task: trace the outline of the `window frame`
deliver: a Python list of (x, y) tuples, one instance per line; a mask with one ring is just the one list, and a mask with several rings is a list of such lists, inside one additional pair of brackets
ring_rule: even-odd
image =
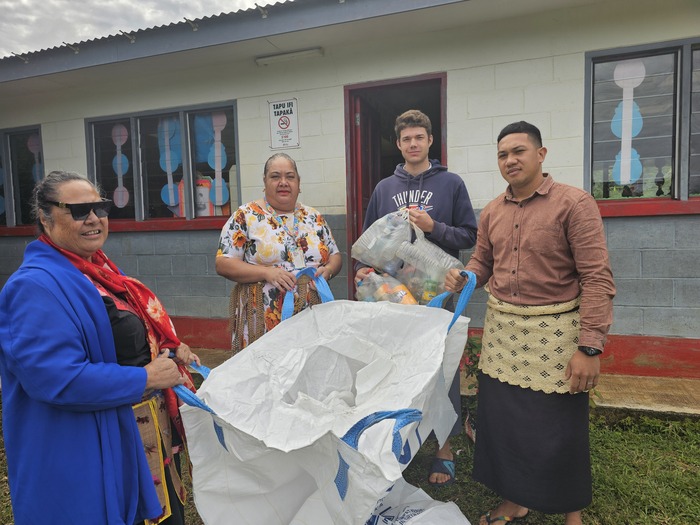
[[(5, 231), (9, 229), (13, 231), (30, 229), (34, 233), (34, 225), (18, 225), (17, 220), (19, 192), (16, 176), (12, 169), (10, 143), (10, 136), (23, 133), (34, 132), (38, 134), (41, 139), (42, 135), (42, 128), (40, 124), (28, 125), (2, 129), (0, 131), (0, 155), (2, 158), (4, 177), (3, 183), (5, 204), (5, 224), (0, 226), (0, 236)], [(42, 167), (44, 164), (44, 158), (43, 139), (42, 142), (41, 155), (42, 163)]]
[(590, 194), (592, 186), (593, 104), (594, 65), (597, 63), (628, 59), (664, 53), (673, 53), (677, 55), (677, 66), (676, 117), (674, 125), (674, 133), (677, 138), (674, 145), (674, 188), (672, 198), (639, 198), (620, 200), (597, 200), (602, 217), (648, 216), (665, 215), (700, 214), (700, 196), (689, 196), (690, 129), (692, 78), (692, 53), (700, 49), (700, 38), (691, 38), (664, 42), (585, 52), (584, 141), (584, 187)]
[(138, 123), (140, 119), (171, 113), (177, 113), (186, 146), (183, 150), (183, 172), (186, 217), (147, 218), (144, 199), (144, 180), (140, 172), (141, 160), (141, 153), (138, 142), (139, 136), (133, 133), (129, 134), (133, 152), (135, 219), (110, 219), (110, 232), (209, 230), (222, 228), (229, 216), (196, 217), (194, 198), (190, 143), (191, 134), (188, 124), (188, 114), (193, 113), (224, 108), (232, 110), (233, 116), (234, 146), (237, 158), (236, 181), (238, 189), (236, 202), (231, 201), (231, 211), (241, 205), (240, 179), (239, 136), (236, 100), (228, 100), (201, 104), (161, 108), (131, 113), (115, 114), (85, 119), (85, 130), (88, 171), (87, 176), (92, 182), (96, 182), (97, 176), (94, 124), (114, 120), (130, 120), (130, 130), (138, 129)]

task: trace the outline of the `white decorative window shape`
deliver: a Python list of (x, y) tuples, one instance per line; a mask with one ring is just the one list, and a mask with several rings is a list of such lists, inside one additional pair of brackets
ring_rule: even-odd
[(159, 218), (187, 218), (230, 215), (232, 207), (238, 205), (238, 188), (233, 107), (221, 107), (205, 110), (180, 111), (162, 114), (130, 117), (92, 122), (95, 178), (107, 195), (115, 204), (109, 217), (141, 220)]

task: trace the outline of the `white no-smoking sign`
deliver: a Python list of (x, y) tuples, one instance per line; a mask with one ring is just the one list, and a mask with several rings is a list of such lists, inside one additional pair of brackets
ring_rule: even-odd
[(297, 117), (298, 111), (297, 98), (286, 100), (269, 102), (270, 122), (271, 149), (278, 149), (295, 147), (299, 147), (299, 143), (298, 122)]

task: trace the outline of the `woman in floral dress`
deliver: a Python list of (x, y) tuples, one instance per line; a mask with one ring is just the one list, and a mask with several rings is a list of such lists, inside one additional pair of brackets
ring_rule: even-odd
[(263, 173), (264, 197), (243, 205), (236, 210), (222, 229), (216, 260), (216, 273), (237, 283), (231, 297), (231, 312), (232, 346), (234, 353), (251, 343), (280, 322), (282, 303), (287, 291), (295, 294), (295, 313), (320, 301), (312, 283), (303, 278), (297, 281), (296, 274), (306, 267), (318, 268), (315, 274), (329, 280), (341, 270), (342, 259), (329, 227), (322, 215), (315, 209), (298, 202), (300, 179), (295, 161), (285, 153), (277, 153), (267, 160)]

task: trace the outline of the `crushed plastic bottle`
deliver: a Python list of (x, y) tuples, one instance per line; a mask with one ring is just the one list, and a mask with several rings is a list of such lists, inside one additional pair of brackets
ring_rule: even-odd
[(372, 284), (367, 278), (357, 283), (356, 298), (358, 301), (371, 302), (375, 302), (376, 300), (374, 297), (374, 289)]
[(386, 301), (403, 304), (418, 304), (414, 297), (405, 285), (393, 277), (387, 274), (381, 275), (372, 272), (368, 274), (365, 280), (372, 291), (373, 298), (377, 301)]

